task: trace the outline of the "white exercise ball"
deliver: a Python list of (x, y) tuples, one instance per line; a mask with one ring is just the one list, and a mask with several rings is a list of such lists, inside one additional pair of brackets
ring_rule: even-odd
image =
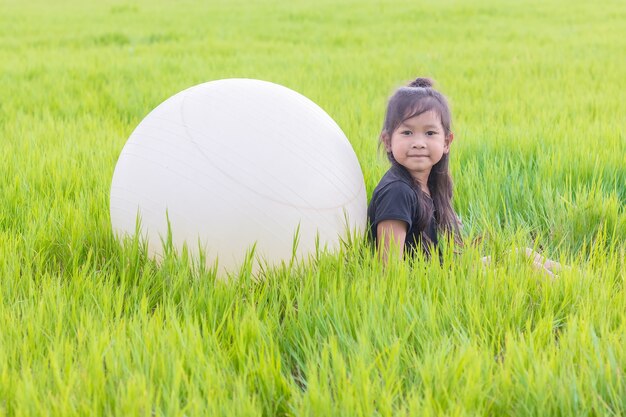
[(208, 266), (218, 263), (220, 271), (236, 272), (254, 244), (257, 262), (270, 265), (291, 260), (295, 233), (300, 230), (296, 256), (302, 259), (316, 250), (316, 240), (321, 248), (336, 249), (347, 230), (362, 234), (366, 220), (366, 194), (362, 171), (349, 141), (334, 120), (312, 101), (288, 88), (273, 83), (250, 79), (226, 79), (201, 84), (182, 91), (163, 102), (143, 119), (125, 144), (114, 171), (110, 199), (111, 222), (116, 236), (134, 235), (138, 231), (147, 242), (150, 255), (159, 258), (163, 253), (163, 242), (168, 238), (168, 220), (174, 248), (180, 251), (186, 242), (190, 254), (205, 252)]

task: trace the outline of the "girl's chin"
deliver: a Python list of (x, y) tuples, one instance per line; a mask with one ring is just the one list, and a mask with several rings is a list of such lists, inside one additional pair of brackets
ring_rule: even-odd
[(431, 168), (428, 164), (424, 163), (415, 163), (418, 161), (414, 161), (404, 164), (402, 164), (406, 169), (413, 172), (413, 171), (420, 172), (430, 171), (430, 167)]

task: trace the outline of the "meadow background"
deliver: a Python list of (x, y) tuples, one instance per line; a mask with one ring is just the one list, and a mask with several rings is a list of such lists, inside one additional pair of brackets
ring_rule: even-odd
[[(0, 0), (0, 407), (0, 416), (179, 415), (279, 416), (372, 415), (624, 415), (626, 411), (626, 293), (625, 289), (626, 183), (625, 91), (626, 83), (626, 3), (553, 0), (329, 1), (36, 1)], [(125, 141), (144, 116), (166, 98), (190, 86), (219, 78), (250, 77), (281, 83), (313, 99), (338, 122), (356, 150), (370, 194), (388, 164), (376, 149), (386, 101), (393, 90), (416, 76), (431, 76), (452, 103), (455, 135), (451, 167), (456, 186), (454, 205), (463, 220), (467, 247), (459, 256), (448, 251), (442, 264), (421, 259), (384, 269), (358, 241), (333, 254), (319, 253), (309, 262), (282, 266), (257, 283), (243, 270), (235, 285), (216, 284), (214, 274), (182, 256), (171, 255), (160, 265), (151, 262), (136, 241), (121, 246), (112, 237), (108, 204), (111, 176)], [(573, 267), (552, 281), (506, 249), (527, 244)], [(489, 268), (478, 267), (481, 254), (497, 257)]]

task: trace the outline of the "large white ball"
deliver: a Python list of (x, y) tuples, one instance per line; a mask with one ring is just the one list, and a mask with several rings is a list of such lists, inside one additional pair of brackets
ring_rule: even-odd
[(296, 254), (300, 257), (315, 251), (317, 235), (321, 247), (336, 248), (347, 229), (362, 232), (366, 221), (366, 194), (362, 171), (351, 145), (338, 125), (317, 105), (302, 95), (280, 85), (252, 79), (227, 79), (197, 85), (172, 96), (151, 112), (137, 127), (122, 150), (113, 175), (110, 204), (112, 226), (117, 236), (135, 234), (138, 216), (141, 224), (140, 234), (147, 239), (150, 254), (157, 257), (163, 253), (162, 241), (168, 236), (168, 218), (174, 247), (180, 250), (185, 242), (191, 253), (205, 250), (209, 266), (217, 260), (221, 270), (233, 271), (241, 265), (249, 249), (256, 243), (257, 260), (271, 264), (291, 260), (295, 232), (299, 225), (299, 243)]

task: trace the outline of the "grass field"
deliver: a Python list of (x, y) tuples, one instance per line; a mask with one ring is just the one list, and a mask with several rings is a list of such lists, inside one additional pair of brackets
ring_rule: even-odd
[[(515, 416), (626, 415), (626, 262), (626, 138), (624, 133), (626, 76), (626, 2), (609, 0), (598, 6), (586, 1), (368, 1), (143, 1), (59, 2), (0, 0), (0, 416), (349, 415), (466, 415)], [(459, 256), (447, 251), (443, 264), (421, 260), (383, 268), (359, 242), (334, 254), (320, 253), (313, 261), (275, 269), (260, 283), (243, 273), (233, 285), (217, 284), (211, 272), (182, 257), (170, 256), (157, 266), (135, 242), (119, 245), (111, 233), (108, 202), (112, 173), (125, 141), (144, 116), (166, 98), (189, 86), (220, 78), (243, 77), (263, 79), (288, 86), (317, 102), (342, 127), (357, 153), (370, 194), (388, 165), (376, 146), (386, 101), (393, 89), (418, 75), (433, 77), (452, 103), (454, 139), (451, 168), (456, 187), (454, 205), (463, 220), (467, 247)], [(531, 246), (573, 267), (554, 281), (532, 269), (526, 261), (506, 252), (515, 245)], [(498, 260), (489, 268), (479, 268), (480, 257), (491, 253)]]

